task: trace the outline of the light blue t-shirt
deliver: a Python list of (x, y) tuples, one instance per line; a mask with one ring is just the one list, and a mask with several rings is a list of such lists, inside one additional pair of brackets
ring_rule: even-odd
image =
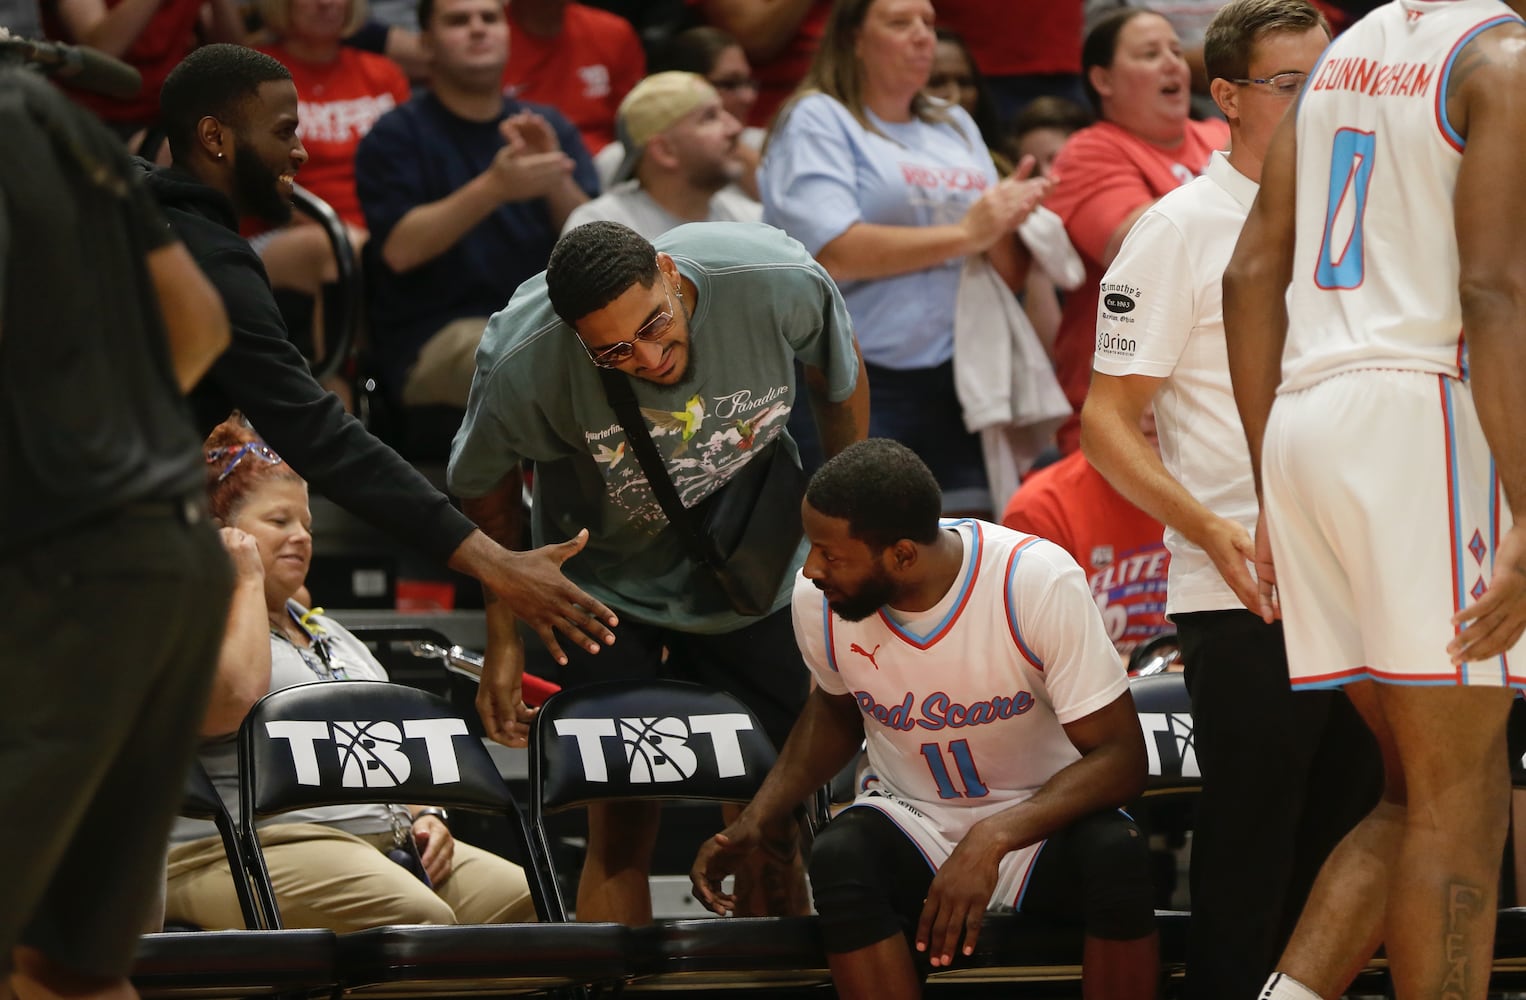
[[(726, 633), (754, 621), (733, 612), (717, 588), (695, 587), (692, 562), (676, 530), (669, 525), (606, 398), (601, 380), (574, 331), (550, 307), (544, 273), (522, 284), (505, 309), (490, 318), (480, 349), (466, 416), (453, 444), (448, 474), (450, 490), (462, 498), (486, 495), (524, 458), (535, 462), (531, 540), (535, 546), (567, 540), (586, 526), (591, 540), (563, 567), (567, 577), (622, 616), (695, 633)], [(690, 325), (690, 374), (674, 387), (631, 379), (651, 436), (686, 507), (707, 498), (776, 438), (795, 457), (797, 453), (784, 425), (797, 399), (794, 358), (825, 373), (830, 400), (840, 403), (854, 392), (858, 371), (851, 322), (835, 283), (798, 242), (762, 224), (709, 222), (677, 227), (653, 242), (697, 288)], [(773, 609), (783, 608), (791, 598), (793, 571), (783, 580)], [(804, 539), (796, 551), (795, 569), (804, 561)]]
[[(820, 93), (804, 96), (792, 107), (770, 141), (758, 175), (766, 222), (786, 230), (814, 254), (857, 222), (899, 226), (925, 226), (957, 223), (998, 176), (976, 125), (960, 107), (949, 108), (952, 124), (885, 122), (866, 110), (866, 116), (884, 135), (867, 131), (839, 101)], [(952, 357), (954, 310), (963, 258), (954, 258), (930, 269), (897, 276), (846, 283), (841, 286), (867, 362), (895, 369), (929, 368)]]

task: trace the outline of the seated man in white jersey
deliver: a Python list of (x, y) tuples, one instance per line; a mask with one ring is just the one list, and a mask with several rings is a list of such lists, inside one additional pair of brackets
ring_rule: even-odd
[(1158, 953), (1146, 843), (1120, 808), (1143, 791), (1147, 755), (1128, 685), (1080, 567), (1052, 542), (972, 519), (940, 520), (941, 491), (933, 475), (911, 450), (888, 439), (870, 439), (848, 447), (813, 475), (802, 510), (810, 553), (795, 586), (793, 609), (796, 637), (816, 684), (772, 772), (739, 819), (702, 846), (691, 874), (697, 898), (716, 913), (735, 908), (720, 881), (761, 844), (760, 830), (834, 775), (865, 743), (868, 763), (854, 803), (827, 826), (814, 844), (809, 875), (838, 995), (883, 1000), (917, 997), (928, 966), (945, 967), (973, 951), (987, 909), (1009, 909), (1082, 921), (1085, 928), (1084, 995), (1122, 1000), (1155, 996)]
[(1263, 504), (1255, 551), (1263, 618), (1282, 613), (1293, 688), (1342, 686), (1377, 738), (1386, 765), (1383, 798), (1331, 853), (1263, 998), (1337, 997), (1381, 941), (1399, 997), (1480, 1000), (1488, 992), (1500, 863), (1508, 816), (1506, 720), (1514, 688), (1526, 687), (1526, 435), (1526, 223), (1526, 186), (1518, 182), (1526, 150), (1526, 0), (1394, 0), (1339, 36), (1312, 72), (1297, 109), (1271, 141), (1259, 193), (1223, 282), (1230, 372)]
[(654, 74), (639, 82), (621, 103), (616, 126), (626, 154), (606, 193), (574, 209), (564, 224), (563, 232), (597, 219), (625, 224), (650, 241), (685, 222), (724, 221), (759, 222), (763, 207), (732, 186), (746, 168), (738, 153), (742, 124), (723, 108), (719, 92), (698, 74), (673, 71)]
[[(1377, 798), (1381, 767), (1372, 739), (1340, 691), (1291, 691), (1281, 622), (1262, 622), (1249, 562), (1258, 508), (1248, 455), (1230, 384), (1222, 320), (1221, 280), (1257, 188), (1267, 145), (1330, 39), (1324, 18), (1308, 0), (1231, 0), (1211, 19), (1203, 47), (1214, 99), (1230, 124), (1230, 150), (1214, 153), (1203, 175), (1162, 197), (1134, 225), (1102, 280), (1093, 379), (1082, 412), (1082, 446), (1086, 456), (1122, 494), (1166, 524), (1165, 544), (1171, 553), (1165, 608), (1177, 630), (1194, 723), (1194, 744), (1203, 780), (1193, 830), (1186, 996), (1191, 1000), (1252, 1000), (1275, 965), (1325, 858)], [(1138, 431), (1140, 416), (1154, 403), (1159, 448)]]

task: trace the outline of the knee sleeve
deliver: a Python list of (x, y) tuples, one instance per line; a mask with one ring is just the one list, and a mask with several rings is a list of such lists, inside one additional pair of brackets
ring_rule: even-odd
[(814, 842), (809, 865), (810, 881), (827, 953), (852, 952), (909, 930), (920, 916), (920, 908), (933, 874), (914, 846), (888, 818), (874, 808), (850, 808), (830, 822)]
[(1071, 848), (1081, 874), (1083, 917), (1087, 935), (1108, 940), (1133, 940), (1149, 934), (1155, 927), (1150, 859), (1147, 841), (1133, 821), (1114, 811), (1084, 818), (1070, 828)]

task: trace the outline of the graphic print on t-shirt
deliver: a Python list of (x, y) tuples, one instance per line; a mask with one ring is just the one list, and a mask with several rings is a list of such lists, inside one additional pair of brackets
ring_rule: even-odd
[(1090, 586), (1110, 638), (1121, 655), (1127, 659), (1134, 647), (1167, 629), (1169, 625), (1165, 618), (1169, 554), (1162, 542), (1158, 542), (1115, 555), (1112, 545), (1098, 545), (1091, 550), (1085, 566)]
[[(640, 411), (653, 442), (685, 507), (692, 507), (730, 480), (750, 459), (780, 437), (791, 409), (789, 386), (777, 386), (759, 395), (748, 388), (718, 395), (695, 392), (678, 409), (641, 406)], [(602, 429), (585, 433), (590, 451), (607, 485), (606, 495), (634, 527), (656, 533), (668, 522), (618, 422)]]

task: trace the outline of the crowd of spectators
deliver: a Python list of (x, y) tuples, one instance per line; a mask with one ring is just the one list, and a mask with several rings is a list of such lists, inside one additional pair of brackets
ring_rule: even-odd
[[(364, 269), (363, 358), (384, 399), (406, 415), (420, 407), (464, 408), (473, 355), (484, 324), (522, 281), (544, 268), (558, 233), (595, 217), (625, 220), (650, 237), (685, 221), (762, 219), (800, 239), (844, 287), (875, 387), (874, 432), (908, 443), (940, 476), (949, 512), (1000, 513), (1015, 470), (1025, 474), (1035, 456), (1024, 452), (993, 474), (955, 389), (954, 311), (965, 260), (983, 256), (1016, 296), (1075, 411), (1086, 393), (1098, 280), (1132, 224), (1153, 200), (1197, 174), (1227, 134), (1211, 105), (1199, 108), (1202, 30), (1221, 1), (1166, 5), (1118, 0), (943, 0), (932, 4), (683, 0), (631, 22), (618, 4), (515, 0), (491, 12), (393, 0), (227, 0), (41, 0), (39, 21), (50, 36), (102, 48), (144, 72), (144, 93), (134, 102), (78, 96), (150, 156), (158, 149), (158, 89), (168, 71), (200, 41), (243, 41), (280, 60), (294, 75), (305, 160), (297, 182), (334, 208)], [(322, 299), (337, 275), (329, 234), (299, 218), (282, 228), (244, 220), (295, 339), (321, 343)], [(716, 112), (697, 87), (681, 98), (671, 72), (702, 76), (720, 102)], [(1075, 450), (1076, 422), (1068, 420), (1054, 441), (1061, 455)], [(5, 20), (27, 26), (30, 0), (14, 0)], [(809, 426), (795, 426), (808, 464), (815, 453)], [(924, 9), (936, 17), (937, 41), (920, 34)]]

